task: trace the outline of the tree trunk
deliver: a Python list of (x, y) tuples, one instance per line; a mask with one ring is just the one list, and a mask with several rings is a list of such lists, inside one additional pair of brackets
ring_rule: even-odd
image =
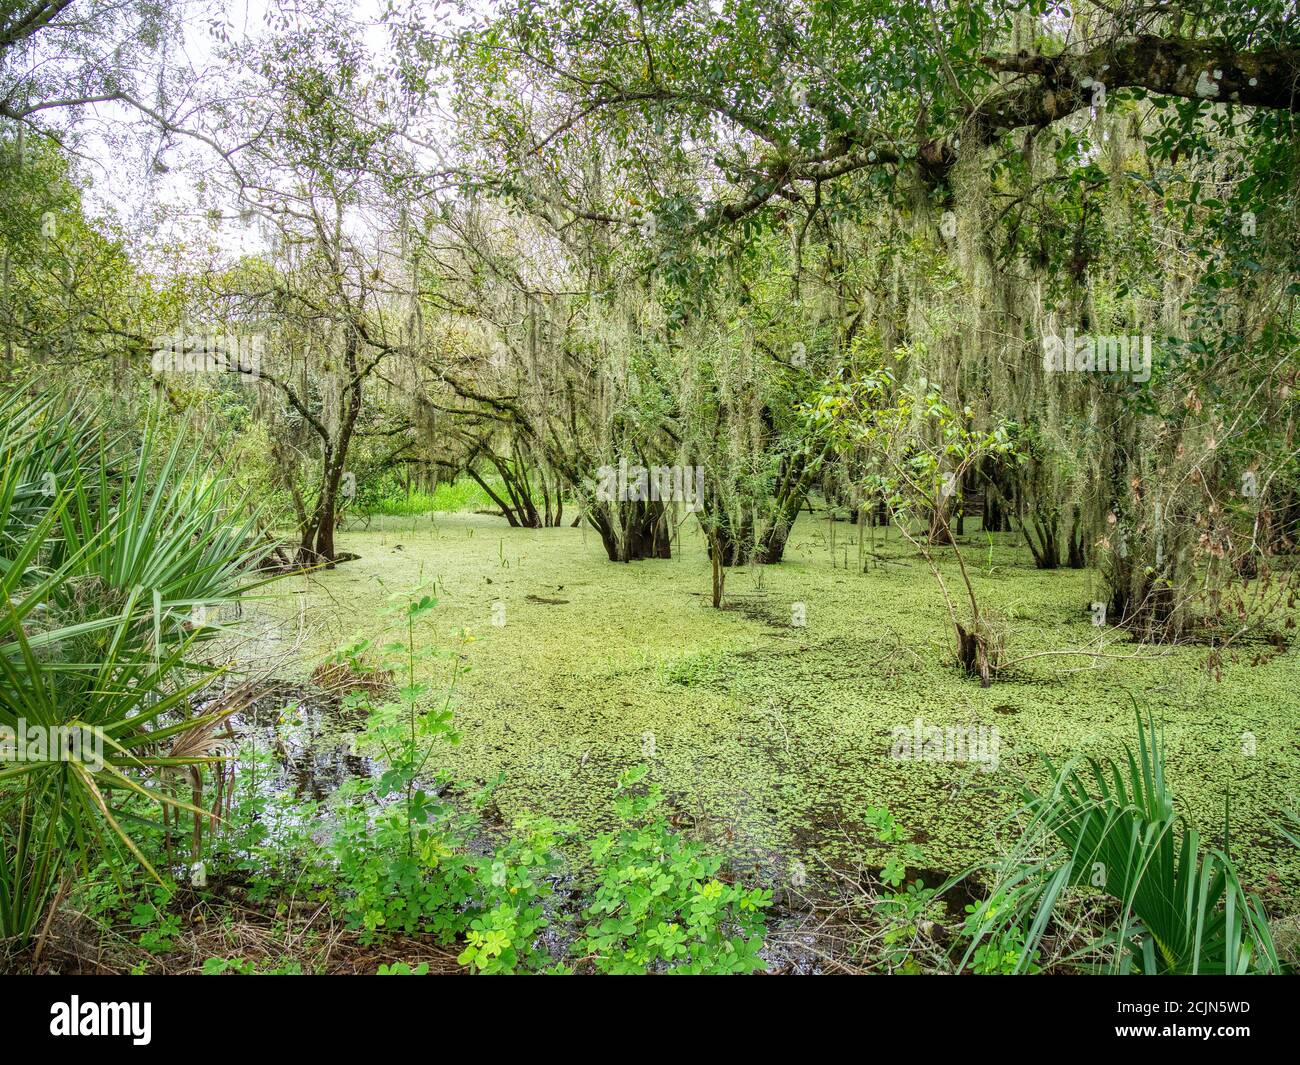
[(653, 558), (671, 559), (671, 542), (667, 511), (661, 501), (634, 501), (604, 504), (588, 513), (588, 519), (599, 534), (610, 561), (627, 562)]
[(959, 664), (968, 675), (980, 677), (981, 687), (989, 687), (991, 683), (991, 673), (987, 655), (975, 631), (966, 629), (960, 622), (954, 622), (957, 640), (957, 655)]
[(311, 519), (302, 533), (297, 561), (301, 567), (323, 563), (331, 567), (337, 558), (334, 541), (338, 512), (338, 497), (353, 434), (362, 407), (362, 382), (358, 373), (357, 354), (359, 339), (354, 330), (348, 329), (345, 342), (344, 365), (350, 375), (349, 382), (340, 395), (340, 421), (336, 440), (323, 439), (322, 477)]
[(720, 546), (714, 543), (714, 537), (710, 535), (710, 549), (712, 584), (712, 605), (716, 610), (722, 607), (726, 573), (726, 568), (722, 560), (722, 551)]
[(1070, 569), (1082, 569), (1087, 567), (1087, 553), (1085, 547), (1085, 531), (1083, 526), (1081, 505), (1075, 504), (1072, 510), (1072, 522), (1067, 545), (1068, 556), (1067, 563)]
[(1059, 517), (1054, 509), (1046, 510), (1036, 507), (1028, 521), (1022, 516), (1020, 521), (1021, 529), (1035, 562), (1036, 568), (1044, 570), (1056, 570), (1060, 564), (1060, 552), (1058, 543), (1059, 525)]

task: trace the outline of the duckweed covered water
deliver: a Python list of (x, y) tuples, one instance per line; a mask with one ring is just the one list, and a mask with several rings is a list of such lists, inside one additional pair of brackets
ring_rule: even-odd
[[(1012, 833), (1002, 824), (1019, 807), (1019, 780), (1043, 781), (1038, 751), (1055, 759), (1118, 754), (1134, 730), (1133, 698), (1154, 712), (1166, 735), (1169, 779), (1182, 808), (1211, 840), (1221, 835), (1225, 793), (1231, 794), (1234, 858), (1274, 912), (1293, 912), (1300, 897), (1300, 861), (1268, 821), (1300, 791), (1300, 732), (1294, 707), (1300, 676), (1295, 650), (1225, 662), (1220, 681), (1208, 675), (1205, 648), (1145, 649), (1111, 632), (1105, 658), (1044, 656), (1027, 659), (986, 690), (956, 672), (943, 601), (922, 559), (894, 532), (876, 531), (863, 573), (853, 528), (804, 515), (794, 531), (785, 563), (730, 572), (726, 610), (710, 608), (709, 566), (701, 537), (686, 531), (673, 559), (612, 565), (594, 534), (580, 529), (516, 530), (485, 514), (439, 514), (432, 518), (374, 519), (369, 529), (342, 533), (338, 548), (362, 556), (335, 569), (283, 580), (253, 613), (262, 635), (240, 652), (247, 662), (281, 655), (303, 681), (324, 655), (355, 638), (383, 636), (391, 598), (437, 583), (437, 635), (450, 648), (464, 632), (469, 673), (459, 681), (458, 724), (464, 739), (448, 756), (458, 773), (484, 782), (505, 773), (496, 801), (506, 819), (533, 810), (576, 822), (588, 831), (610, 825), (613, 783), (623, 768), (648, 761), (672, 797), (680, 819), (720, 839), (738, 867), (783, 886), (796, 860), (814, 877), (827, 866), (870, 864), (879, 845), (867, 824), (870, 809), (886, 805), (912, 832), (930, 869), (953, 871), (998, 852)], [(1098, 589), (1091, 571), (1036, 571), (1028, 552), (1005, 535), (964, 547), (982, 603), (1009, 619), (1011, 657), (1094, 645), (1098, 635), (1086, 608)], [(893, 730), (920, 717), (926, 725), (997, 727), (997, 771), (968, 763), (891, 759)], [(806, 625), (792, 625), (792, 604), (803, 604)], [(948, 562), (944, 573), (956, 591), (957, 566)]]

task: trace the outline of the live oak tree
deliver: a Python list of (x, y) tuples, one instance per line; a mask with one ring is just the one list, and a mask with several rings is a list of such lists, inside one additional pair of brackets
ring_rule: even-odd
[[(1180, 637), (1192, 620), (1196, 569), (1225, 548), (1221, 497), (1244, 471), (1224, 457), (1238, 450), (1262, 369), (1286, 366), (1293, 327), (1286, 271), (1300, 50), (1286, 4), (1275, 2), (1222, 8), (1080, 3), (1068, 12), (1045, 3), (814, 3), (803, 5), (609, 2), (576, 6), (496, 5), (460, 35), (405, 29), (413, 53), (452, 66), (456, 91), (499, 137), (498, 174), (532, 173), (562, 158), (572, 140), (598, 132), (614, 149), (603, 200), (560, 204), (576, 217), (619, 230), (648, 228), (705, 262), (793, 225), (792, 245), (801, 258), (820, 217), (879, 216), (892, 220), (878, 251), (894, 264), (895, 282), (865, 299), (863, 328), (905, 355), (914, 376), (936, 381), (953, 405), (983, 417), (1006, 398), (1022, 425), (1044, 421), (1047, 432), (1023, 437), (1022, 462), (985, 464), (971, 482), (1020, 518), (1044, 565), (1100, 560), (1111, 617), (1152, 638)], [(1156, 374), (1144, 382), (1044, 373), (1043, 341), (1071, 325), (1079, 332), (1155, 339)], [(964, 287), (964, 321), (941, 336), (916, 319), (954, 284)], [(664, 151), (705, 169), (686, 187), (662, 181)], [(1293, 490), (1281, 453), (1265, 480), (1275, 502)], [(522, 107), (505, 89), (518, 76), (539, 88)], [(952, 265), (927, 266), (917, 241), (938, 246)], [(648, 205), (629, 198), (629, 188), (658, 190)], [(1226, 152), (1240, 165), (1239, 178), (1221, 172)], [(1272, 506), (1250, 526), (1275, 528)], [(1239, 558), (1223, 569), (1250, 572), (1256, 564)]]

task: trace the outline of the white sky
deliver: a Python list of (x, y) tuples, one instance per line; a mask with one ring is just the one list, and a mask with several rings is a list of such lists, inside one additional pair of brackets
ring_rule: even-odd
[[(267, 248), (256, 221), (242, 223), (234, 197), (217, 198), (223, 220), (215, 226), (207, 215), (206, 205), (213, 203), (214, 183), (204, 180), (226, 176), (225, 164), (214, 150), (190, 137), (164, 137), (132, 108), (112, 103), (87, 106), (85, 120), (78, 126), (81, 178), (89, 183), (85, 196), (86, 210), (93, 216), (113, 215), (155, 269), (167, 270), (159, 248), (184, 244), (188, 256), (228, 259)], [(312, 28), (314, 3), (303, 0), (296, 15), (282, 5), (262, 0), (190, 0), (185, 6), (184, 38), (164, 45), (168, 65), (191, 71), (181, 87), (197, 85), (215, 86), (228, 63), (218, 53), (224, 46), (211, 27), (210, 20), (221, 17), (231, 44), (260, 41), (272, 33), (267, 21), (269, 11), (287, 14), (297, 28)], [(355, 23), (364, 25), (362, 40), (378, 63), (388, 51), (387, 31), (379, 20), (386, 0), (357, 0), (350, 13)], [(140, 131), (137, 136), (123, 136), (128, 126)]]

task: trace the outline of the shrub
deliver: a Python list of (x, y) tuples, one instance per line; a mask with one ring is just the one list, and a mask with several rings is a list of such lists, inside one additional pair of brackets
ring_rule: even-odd
[(663, 795), (657, 784), (638, 788), (649, 772), (643, 765), (623, 774), (618, 783), (616, 809), (628, 828), (598, 836), (591, 846), (596, 882), (592, 900), (585, 913), (588, 923), (578, 946), (599, 972), (614, 974), (657, 972), (705, 974), (746, 973), (761, 970), (764, 923), (762, 910), (772, 903), (769, 889), (748, 890), (718, 877), (723, 858), (671, 830), (662, 809)]
[(204, 812), (172, 796), (166, 776), (182, 772), (195, 781), (209, 754), (188, 742), (229, 711), (194, 715), (191, 703), (211, 668), (196, 663), (195, 647), (221, 630), (208, 620), (250, 588), (247, 574), (259, 558), (251, 521), (228, 491), (221, 469), (202, 460), (191, 435), (181, 432), (169, 452), (158, 453), (155, 431), (148, 429), (133, 455), (96, 428), (95, 411), (72, 407), (55, 413), (56, 397), (36, 398), (17, 392), (0, 397), (0, 648), (0, 727), (74, 730), (103, 739), (103, 761), (82, 756), (16, 763), (0, 770), (0, 803), (0, 935), (26, 944), (60, 883), (79, 861), (84, 870), (117, 844), (158, 880), (136, 840), (114, 815), (113, 790), (200, 815)]
[(1109, 954), (1115, 973), (1232, 974), (1278, 971), (1279, 966), (1267, 919), (1259, 902), (1245, 892), (1225, 845), (1224, 850), (1204, 847), (1199, 832), (1178, 813), (1165, 782), (1163, 742), (1152, 720), (1144, 726), (1139, 714), (1137, 753), (1128, 747), (1125, 763), (1087, 759), (1082, 766), (1072, 763), (1058, 769), (1047, 760), (1054, 779), (1051, 788), (1040, 794), (1026, 788), (1026, 807), (1030, 820), (1022, 839), (999, 869), (997, 885), (987, 900), (973, 912), (968, 927), (973, 939), (962, 962), (1017, 973), (1030, 972), (1058, 901), (1067, 890), (1098, 891), (1116, 901), (1116, 918), (1087, 952)]

